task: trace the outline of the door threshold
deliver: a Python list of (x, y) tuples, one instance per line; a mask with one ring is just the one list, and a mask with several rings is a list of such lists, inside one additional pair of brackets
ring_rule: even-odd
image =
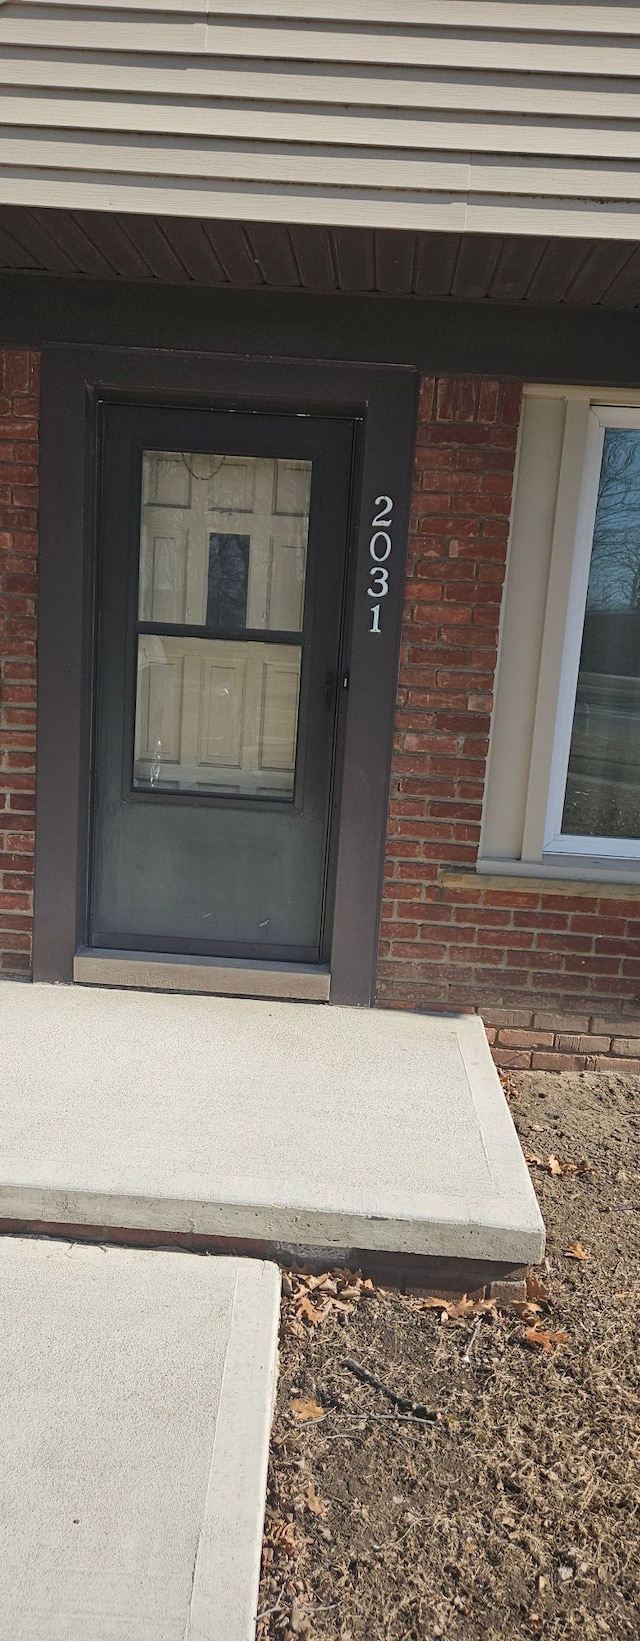
[(83, 947), (74, 956), (73, 981), (84, 985), (230, 996), (328, 1002), (330, 990), (330, 969), (325, 966), (243, 959), (204, 957), (190, 955)]

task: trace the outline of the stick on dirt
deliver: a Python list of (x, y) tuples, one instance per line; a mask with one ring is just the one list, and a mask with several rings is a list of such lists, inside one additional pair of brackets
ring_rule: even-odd
[(417, 1419), (427, 1422), (437, 1422), (438, 1414), (424, 1405), (415, 1403), (411, 1400), (403, 1397), (394, 1391), (375, 1375), (351, 1358), (346, 1358), (343, 1365), (357, 1378), (362, 1382), (370, 1385), (381, 1393), (396, 1407), (406, 1413), (410, 1413)]
[(466, 1350), (462, 1358), (462, 1364), (471, 1366), (471, 1357), (483, 1320), (479, 1318), (470, 1339)]

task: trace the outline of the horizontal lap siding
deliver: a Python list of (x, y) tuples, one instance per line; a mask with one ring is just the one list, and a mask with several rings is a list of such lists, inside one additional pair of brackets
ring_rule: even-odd
[(416, 0), (324, 0), (312, 11), (299, 0), (245, 0), (235, 9), (193, 0), (31, 3), (0, 6), (0, 200), (10, 203), (209, 216), (495, 232), (635, 237), (640, 225), (640, 100), (640, 6), (522, 4)]

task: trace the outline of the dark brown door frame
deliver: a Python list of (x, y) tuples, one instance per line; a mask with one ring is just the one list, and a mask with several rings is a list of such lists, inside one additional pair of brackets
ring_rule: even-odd
[(337, 1003), (370, 1006), (374, 992), (405, 571), (418, 374), (412, 367), (323, 363), (67, 346), (44, 351), (41, 406), (41, 535), (40, 556), (34, 979), (70, 983), (75, 951), (86, 942), (93, 703), (96, 455), (100, 404), (105, 401), (206, 405), (210, 408), (341, 415), (362, 420), (362, 437), (354, 486), (353, 569), (345, 645), (345, 673), (350, 680), (343, 707), (340, 786), (334, 843), (334, 903), (330, 998)]

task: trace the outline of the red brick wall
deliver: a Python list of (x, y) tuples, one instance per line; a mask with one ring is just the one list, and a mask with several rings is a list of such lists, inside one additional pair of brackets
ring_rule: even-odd
[(36, 635), (38, 464), (38, 353), (0, 349), (0, 972), (22, 974), (30, 971), (33, 882), (33, 840), (35, 793), (35, 669)]
[(485, 1019), (499, 1065), (574, 1068), (616, 1064), (640, 1071), (640, 901), (629, 888), (588, 889), (583, 885), (483, 879), (473, 875), (478, 843), (521, 394), (518, 383), (424, 379), (421, 392), (389, 821), (378, 979), (378, 1001), (391, 1007), (477, 1009)]

